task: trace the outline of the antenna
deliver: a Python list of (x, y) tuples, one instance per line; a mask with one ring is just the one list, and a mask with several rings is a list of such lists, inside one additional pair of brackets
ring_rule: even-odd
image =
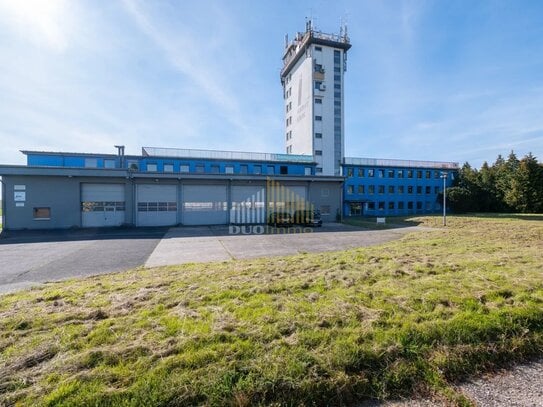
[(285, 34), (285, 48), (288, 48), (288, 34), (289, 33)]

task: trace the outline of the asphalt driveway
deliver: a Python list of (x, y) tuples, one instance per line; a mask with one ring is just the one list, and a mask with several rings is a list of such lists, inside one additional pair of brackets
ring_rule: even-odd
[(44, 282), (121, 271), (144, 265), (150, 267), (196, 262), (203, 262), (297, 254), (297, 253), (330, 251), (378, 244), (399, 238), (406, 233), (419, 228), (413, 227), (383, 230), (367, 230), (340, 224), (325, 224), (322, 228), (306, 229), (306, 233), (280, 228), (266, 230), (267, 234), (259, 234), (263, 230), (257, 228), (252, 235), (243, 234), (241, 230), (231, 229), (227, 226), (158, 228), (106, 229), (62, 231), (3, 233), (0, 239), (0, 294), (32, 286)]
[(126, 270), (143, 265), (168, 228), (146, 228), (144, 229), (116, 229), (36, 232), (10, 232), (6, 237), (4, 233), (0, 239), (0, 294), (32, 286), (38, 283)]

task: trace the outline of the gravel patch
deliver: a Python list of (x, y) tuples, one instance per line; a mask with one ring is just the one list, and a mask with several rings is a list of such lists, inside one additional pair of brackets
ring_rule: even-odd
[(461, 385), (460, 390), (480, 407), (497, 407), (501, 406), (514, 407), (538, 407), (543, 406), (543, 360), (525, 365), (520, 365), (506, 371), (502, 371)]

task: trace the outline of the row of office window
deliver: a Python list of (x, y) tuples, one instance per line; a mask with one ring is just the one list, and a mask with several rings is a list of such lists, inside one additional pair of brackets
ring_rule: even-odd
[(376, 169), (357, 167), (346, 167), (347, 177), (360, 177), (358, 178), (366, 177), (373, 178), (371, 177), (386, 178), (406, 178), (429, 179), (433, 178), (436, 179), (440, 178), (441, 172), (436, 170), (401, 170), (387, 169), (389, 170), (381, 169)]
[(356, 194), (385, 194), (385, 190), (389, 194), (396, 194), (394, 193), (403, 194), (405, 193), (410, 194), (414, 194), (416, 190), (416, 195), (427, 194), (425, 195), (434, 194), (438, 194), (442, 189), (438, 186), (434, 186), (433, 189), (430, 185), (423, 188), (422, 186), (407, 186), (401, 185), (397, 186), (391, 185), (387, 187), (383, 185), (367, 185), (367, 189), (365, 185), (357, 185), (355, 190), (355, 185), (347, 185), (347, 194), (354, 194), (356, 189)]
[(362, 215), (364, 210), (372, 211), (379, 210), (377, 211), (392, 210), (421, 210), (432, 211), (441, 209), (439, 203), (428, 201), (424, 202), (420, 201), (412, 202), (414, 201), (406, 201), (408, 202), (400, 201), (396, 202), (392, 201), (386, 202), (381, 201), (377, 202), (368, 202), (364, 203), (365, 208), (361, 202), (353, 202), (349, 204), (350, 214), (352, 216)]
[[(246, 164), (240, 164), (236, 172), (236, 168), (232, 165), (226, 165), (225, 164), (221, 172), (221, 166), (217, 164), (213, 164), (209, 166), (209, 170), (207, 172), (204, 164), (195, 164), (193, 173), (203, 173), (218, 174), (222, 173), (227, 174), (248, 174), (261, 175), (259, 174), (275, 175), (276, 171), (276, 166), (272, 165), (262, 166), (264, 165), (252, 165), (252, 172), (249, 172), (249, 166)], [(174, 173), (174, 164), (163, 164), (163, 172), (168, 173)], [(179, 169), (179, 173), (187, 173), (191, 172), (189, 164), (180, 164)], [(156, 163), (147, 163), (147, 172), (158, 172), (158, 167)], [(285, 165), (281, 165), (279, 168), (279, 174), (284, 175), (289, 174), (289, 168)], [(304, 175), (312, 175), (311, 171), (311, 167), (304, 167)]]

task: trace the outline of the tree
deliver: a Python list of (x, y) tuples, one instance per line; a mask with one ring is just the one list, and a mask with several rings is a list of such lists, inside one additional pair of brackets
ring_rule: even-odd
[(520, 161), (516, 170), (512, 176), (510, 182), (510, 189), (505, 196), (507, 203), (517, 211), (524, 213), (534, 213), (543, 211), (543, 173), (541, 165), (539, 165), (536, 158), (530, 153)]

